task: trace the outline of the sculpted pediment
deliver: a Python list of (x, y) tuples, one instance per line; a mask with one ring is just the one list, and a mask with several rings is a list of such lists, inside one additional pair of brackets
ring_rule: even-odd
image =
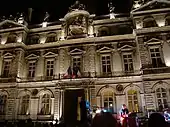
[(36, 59), (40, 57), (34, 54), (31, 54), (29, 55), (25, 58), (30, 60), (31, 59)]
[(59, 55), (57, 54), (52, 52), (48, 52), (44, 54), (43, 57), (47, 57), (45, 58), (51, 57), (55, 57)]
[(127, 51), (135, 49), (134, 48), (134, 47), (129, 45), (125, 45), (121, 47), (117, 50), (122, 51)]
[(0, 23), (0, 29), (6, 29), (20, 27), (24, 27), (24, 25), (18, 23), (10, 20), (6, 20)]
[(158, 9), (169, 8), (170, 8), (170, 1), (166, 0), (154, 0), (150, 1), (148, 3), (144, 4), (138, 8), (133, 10), (132, 13), (135, 12), (146, 11)]
[(77, 48), (74, 49), (69, 52), (69, 53), (74, 55), (75, 54), (81, 54), (85, 53), (85, 51)]
[(4, 54), (3, 57), (6, 58), (10, 58), (14, 57), (14, 55), (8, 52)]
[(151, 39), (145, 42), (144, 44), (147, 45), (160, 44), (164, 41), (161, 40), (156, 38), (151, 38)]
[(113, 51), (113, 49), (105, 46), (97, 50), (97, 52), (109, 52)]

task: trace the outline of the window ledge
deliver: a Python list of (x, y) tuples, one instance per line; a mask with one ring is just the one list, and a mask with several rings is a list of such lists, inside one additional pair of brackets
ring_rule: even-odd
[(44, 120), (49, 119), (53, 119), (53, 115), (46, 115), (38, 114), (37, 117), (37, 119), (46, 119)]
[(30, 118), (30, 114), (26, 115), (22, 114), (24, 115), (20, 114), (18, 114), (17, 117), (19, 119), (29, 119)]

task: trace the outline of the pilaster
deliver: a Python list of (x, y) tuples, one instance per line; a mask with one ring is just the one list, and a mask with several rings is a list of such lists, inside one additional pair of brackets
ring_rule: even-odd
[(37, 63), (36, 72), (36, 77), (44, 77), (44, 72), (45, 64), (45, 60), (43, 56), (44, 52), (45, 51), (41, 51), (40, 54), (40, 56)]
[(2, 75), (2, 71), (4, 70), (2, 70), (3, 64), (3, 51), (1, 51), (0, 54), (0, 75)]
[(36, 118), (37, 120), (38, 106), (38, 101), (39, 103), (38, 99), (40, 98), (36, 97), (32, 97), (30, 101), (31, 104), (30, 109), (30, 118), (35, 120)]

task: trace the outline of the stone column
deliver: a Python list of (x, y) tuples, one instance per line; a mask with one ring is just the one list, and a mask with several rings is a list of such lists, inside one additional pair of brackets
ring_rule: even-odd
[(18, 67), (17, 72), (17, 76), (18, 78), (22, 78), (23, 76), (24, 67), (24, 63), (25, 55), (24, 56), (25, 51), (23, 49), (19, 49), (17, 52), (17, 58), (18, 60), (17, 67), (18, 65), (17, 69)]
[(38, 119), (37, 118), (38, 108), (39, 103), (37, 102), (39, 102), (39, 98), (37, 97), (32, 97), (31, 100), (30, 113), (30, 118), (34, 120)]
[(44, 52), (45, 51), (41, 51), (41, 53), (37, 63), (36, 72), (35, 76), (36, 75), (35, 77), (42, 78), (44, 77), (45, 61), (45, 60), (43, 56)]
[(54, 115), (54, 99), (56, 98), (51, 98), (51, 115)]
[(90, 45), (89, 48), (89, 69), (91, 73), (91, 76), (95, 76), (95, 70), (96, 72), (95, 65), (96, 64), (95, 61), (96, 49), (95, 45)]
[(90, 101), (91, 107), (95, 106), (96, 104), (96, 93), (95, 88), (90, 88)]
[(100, 107), (101, 107), (101, 97), (99, 96), (96, 97), (97, 102), (97, 106)]
[(3, 68), (3, 52), (1, 50), (0, 55), (0, 75), (2, 75), (3, 71), (2, 73), (3, 69), (2, 66)]

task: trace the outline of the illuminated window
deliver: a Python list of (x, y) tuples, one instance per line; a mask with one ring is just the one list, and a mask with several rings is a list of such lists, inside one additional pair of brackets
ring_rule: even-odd
[(28, 77), (31, 78), (35, 77), (35, 71), (36, 65), (36, 61), (29, 61), (28, 66)]
[(46, 76), (48, 77), (52, 77), (54, 74), (54, 60), (53, 59), (50, 59), (46, 60)]
[(160, 88), (156, 89), (156, 91), (157, 103), (160, 110), (162, 110), (160, 108), (164, 109), (162, 108), (168, 108), (167, 96), (167, 92), (166, 89), (162, 88)]
[(110, 55), (102, 55), (101, 59), (102, 65), (102, 72), (105, 73), (110, 73), (111, 71), (111, 59)]
[(51, 98), (49, 94), (44, 94), (41, 99), (41, 107), (40, 114), (43, 115), (47, 115), (51, 114)]
[(124, 54), (123, 57), (124, 67), (124, 71), (127, 72), (132, 72), (134, 70), (133, 67), (133, 63), (132, 54)]
[(104, 109), (108, 111), (109, 112), (113, 112), (113, 92), (107, 91), (108, 92), (104, 92), (103, 97), (103, 103)]
[(150, 53), (152, 65), (154, 68), (161, 67), (163, 66), (162, 58), (161, 55), (160, 48), (158, 47), (151, 47), (150, 49)]
[(10, 72), (11, 64), (11, 60), (5, 59), (3, 63), (3, 77), (7, 78), (10, 77)]
[(21, 116), (22, 115), (26, 115), (29, 114), (29, 108), (30, 96), (28, 95), (26, 95), (20, 98), (22, 99), (19, 101), (21, 101), (20, 106), (21, 106), (20, 111)]
[(7, 95), (3, 94), (5, 95), (0, 95), (0, 114), (3, 115), (6, 113), (7, 103)]
[(128, 100), (128, 107), (130, 112), (138, 112), (139, 110), (138, 97), (138, 92), (134, 90), (130, 90), (127, 92)]

